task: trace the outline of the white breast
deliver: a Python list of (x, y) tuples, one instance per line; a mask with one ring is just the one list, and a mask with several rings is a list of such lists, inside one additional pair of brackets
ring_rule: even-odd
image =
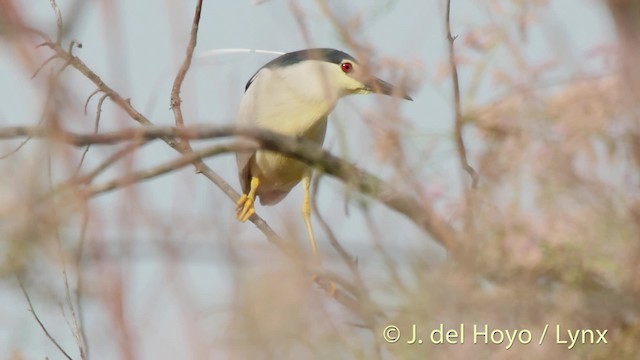
[(240, 107), (242, 113), (238, 117), (238, 122), (243, 125), (254, 125), (292, 136), (300, 136), (331, 112), (335, 106), (339, 95), (334, 91), (329, 91), (323, 68), (323, 63), (306, 61), (300, 64), (291, 65), (283, 69), (262, 69), (257, 73), (242, 100)]

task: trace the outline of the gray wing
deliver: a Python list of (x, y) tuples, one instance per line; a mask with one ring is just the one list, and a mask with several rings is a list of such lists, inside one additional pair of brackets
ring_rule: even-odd
[(238, 174), (242, 191), (245, 195), (249, 191), (251, 175), (250, 172), (250, 164), (256, 152), (236, 152), (236, 158), (238, 169)]
[[(249, 87), (252, 81), (259, 75), (260, 71), (257, 72), (252, 78), (248, 84), (243, 97), (240, 103), (238, 114), (236, 118), (236, 126), (251, 126), (255, 125), (256, 121), (254, 107), (255, 109), (255, 87)], [(247, 193), (249, 189), (251, 175), (250, 171), (251, 167), (251, 163), (255, 154), (255, 151), (251, 152), (236, 152), (236, 159), (239, 179), (243, 193)]]

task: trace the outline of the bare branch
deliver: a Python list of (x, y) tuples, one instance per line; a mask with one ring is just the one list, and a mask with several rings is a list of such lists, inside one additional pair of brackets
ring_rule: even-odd
[(125, 147), (118, 151), (114, 153), (101, 163), (95, 169), (88, 173), (80, 177), (72, 179), (70, 182), (83, 183), (90, 183), (94, 178), (105, 170), (110, 166), (122, 158), (131, 153), (140, 147), (147, 143), (147, 141), (143, 141), (139, 142), (134, 142), (130, 143)]
[(181, 103), (182, 101), (180, 95), (181, 88), (192, 61), (193, 55), (197, 42), (197, 38), (202, 4), (202, 0), (198, 0), (192, 26), (190, 40), (186, 52), (186, 56), (182, 65), (175, 78), (172, 89), (171, 96), (171, 107), (174, 113), (176, 124), (176, 126), (184, 126), (184, 121), (181, 109)]
[(177, 159), (155, 167), (151, 169), (133, 173), (117, 179), (98, 185), (89, 186), (86, 190), (82, 190), (85, 196), (92, 196), (110, 191), (133, 184), (138, 182), (156, 177), (179, 169), (192, 163), (197, 160), (204, 158), (214, 156), (223, 153), (242, 151), (249, 151), (257, 149), (255, 144), (250, 144), (246, 142), (239, 142), (241, 143), (219, 144), (201, 150), (189, 152)]
[(459, 80), (455, 56), (454, 40), (457, 38), (452, 36), (450, 22), (450, 16), (451, 0), (447, 0), (446, 11), (446, 18), (445, 20), (449, 54), (449, 62), (452, 74), (452, 81), (454, 96), (454, 101), (453, 105), (455, 113), (455, 122), (454, 133), (458, 155), (463, 169), (469, 174), (472, 180), (472, 188), (476, 188), (478, 181), (478, 175), (468, 161), (465, 144), (462, 134), (462, 129), (463, 123), (461, 105)]
[[(196, 46), (202, 5), (202, 0), (198, 0), (196, 6), (190, 37), (186, 52), (186, 55), (183, 63), (177, 74), (172, 87), (171, 96), (171, 107), (174, 113), (176, 127), (184, 127), (184, 120), (182, 112), (181, 103), (182, 101), (180, 95), (181, 88), (187, 73), (191, 65), (194, 51)], [(184, 151), (192, 151), (191, 145), (188, 141), (184, 140), (179, 143)], [(194, 163), (197, 172), (201, 171), (203, 163), (201, 162)]]

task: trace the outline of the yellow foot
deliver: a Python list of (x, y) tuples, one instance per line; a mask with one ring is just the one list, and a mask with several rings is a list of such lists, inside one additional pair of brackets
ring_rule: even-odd
[(254, 203), (254, 199), (245, 194), (243, 194), (238, 201), (236, 205), (236, 217), (238, 221), (244, 222), (248, 220), (255, 212)]
[(255, 208), (254, 206), (257, 188), (258, 188), (260, 181), (258, 177), (252, 177), (250, 184), (250, 189), (248, 194), (243, 194), (238, 201), (236, 205), (236, 217), (239, 221), (244, 222), (248, 220), (255, 212)]

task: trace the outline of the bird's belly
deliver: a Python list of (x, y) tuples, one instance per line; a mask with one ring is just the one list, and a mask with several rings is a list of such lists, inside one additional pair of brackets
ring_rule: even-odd
[[(264, 150), (261, 150), (256, 153), (254, 162), (250, 173), (254, 176), (258, 176), (261, 180), (260, 188), (265, 192), (269, 191), (280, 192), (288, 192), (301, 180), (305, 173), (310, 170), (310, 167), (302, 162), (278, 153)], [(272, 128), (264, 123), (259, 123), (259, 126), (279, 132), (288, 135), (296, 136), (316, 143), (322, 145), (326, 133), (327, 121), (327, 117), (321, 117), (313, 120), (301, 121), (297, 124), (290, 123), (287, 128)]]
[(297, 160), (285, 156), (281, 154), (268, 151), (258, 151), (255, 156), (255, 162), (252, 169), (252, 174), (259, 177), (261, 181), (260, 188), (271, 191), (277, 191), (288, 192), (301, 180), (305, 172), (310, 169), (307, 165)]

